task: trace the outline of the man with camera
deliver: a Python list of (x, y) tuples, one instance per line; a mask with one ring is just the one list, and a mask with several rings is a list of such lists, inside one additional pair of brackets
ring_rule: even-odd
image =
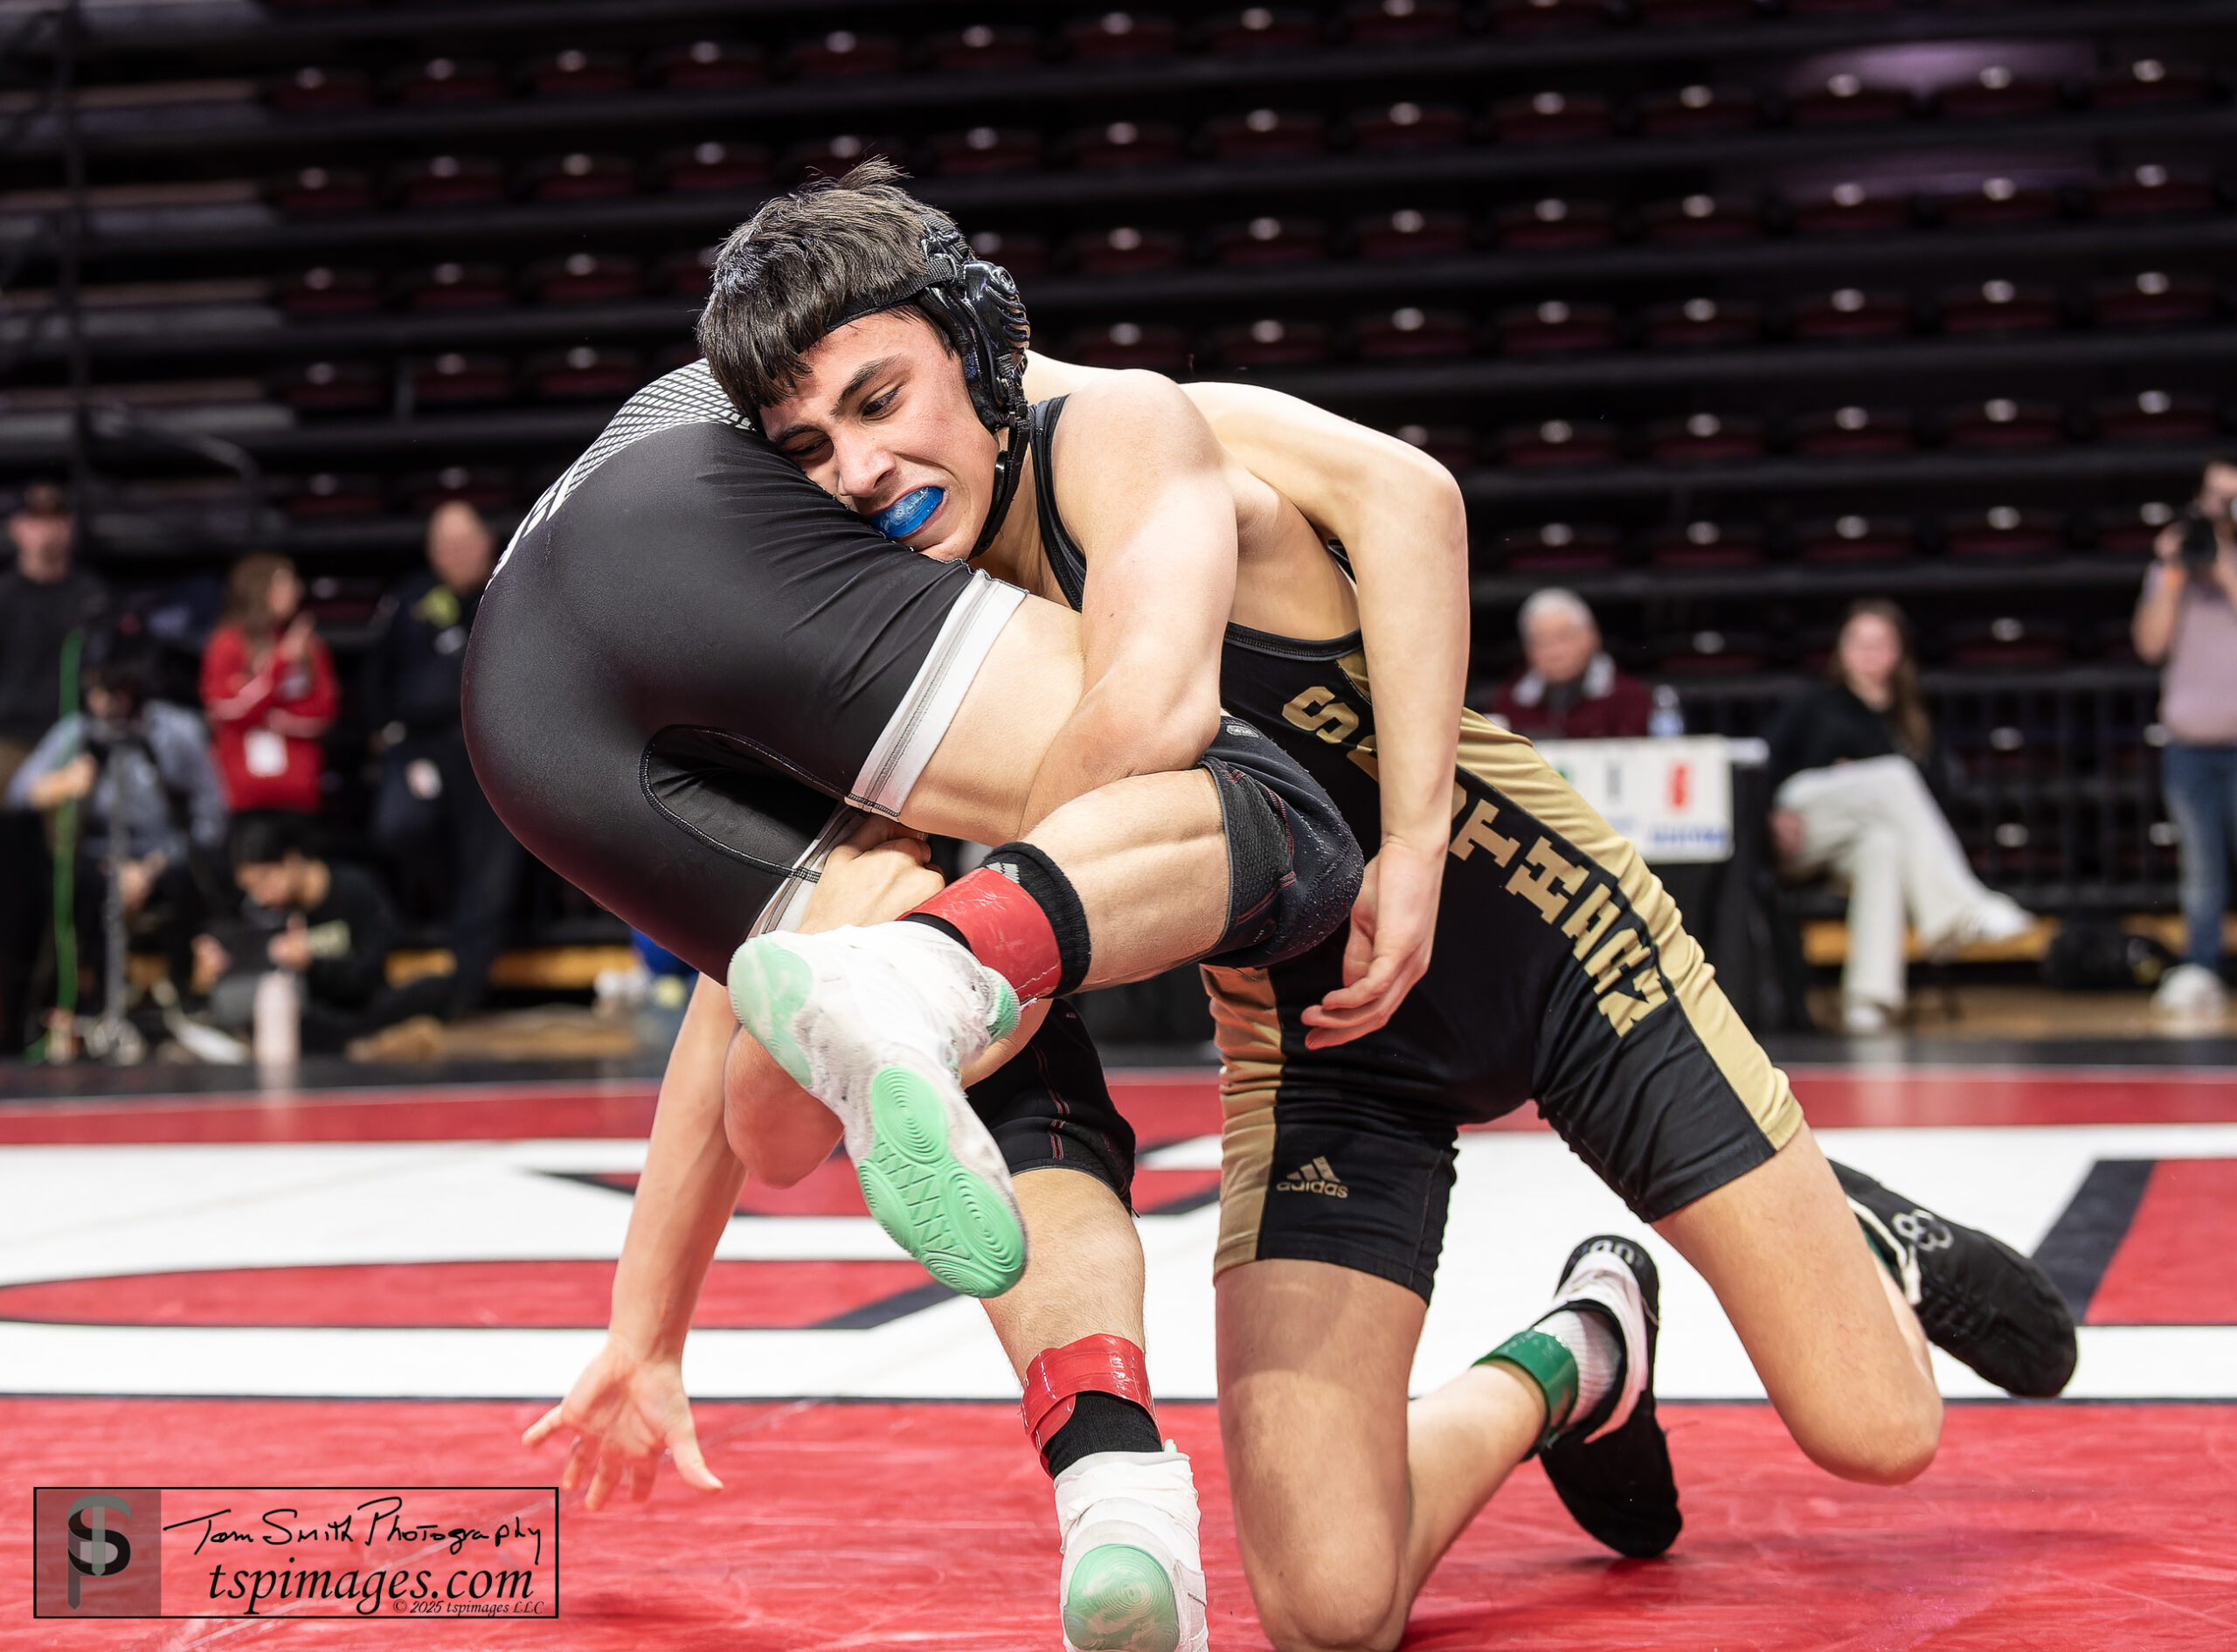
[(2164, 667), (2160, 720), (2167, 736), (2162, 754), (2163, 786), (2180, 843), (2181, 892), (2186, 940), (2182, 963), (2164, 978), (2153, 999), (2154, 1009), (2185, 1015), (2219, 1014), (2227, 999), (2220, 972), (2223, 914), (2227, 905), (2231, 860), (2237, 848), (2237, 454), (2210, 461), (2195, 501), (2185, 516), (2162, 531), (2131, 626), (2135, 650), (2145, 662)]

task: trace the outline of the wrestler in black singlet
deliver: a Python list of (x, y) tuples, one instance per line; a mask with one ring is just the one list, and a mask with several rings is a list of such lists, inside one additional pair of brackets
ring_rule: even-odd
[[(471, 758), (497, 814), (530, 850), (619, 917), (718, 979), (734, 949), (751, 934), (795, 923), (824, 852), (851, 832), (864, 810), (897, 816), (1022, 591), (895, 545), (813, 483), (740, 417), (702, 361), (641, 390), (528, 515), (492, 579), (473, 628), (462, 708)], [(1326, 795), (1270, 739), (1232, 721), (1205, 757), (1227, 817), (1231, 888), (1225, 957), (1280, 957), (1303, 950), (1342, 924), (1359, 882), (1360, 851)], [(973, 1093), (1007, 1151), (1090, 1167), (1125, 1195), (1132, 1137), (1115, 1115), (1091, 1130), (1062, 1125), (1070, 1102), (1052, 1102), (1020, 1124), (1021, 1098), (1055, 1089), (1090, 1101), (1104, 1093), (1091, 1044), (1068, 1008), (1058, 1006), (1025, 1055)]]
[[(1764, 1162), (1793, 1135), (1802, 1118), (1790, 1090), (1730, 1009), (1673, 904), (1638, 856), (1521, 738), (1464, 713), (1451, 848), (1430, 968), (1382, 1029), (1330, 1049), (1306, 1049), (1302, 1011), (1342, 984), (1343, 934), (1271, 968), (1205, 967), (1224, 1061), (1225, 1116), (1219, 1268), (1272, 1256), (1327, 1261), (1389, 1278), (1428, 1297), (1441, 1244), (1458, 1126), (1491, 1120), (1534, 1097), (1548, 1120), (1644, 1220), (1654, 1220)], [(1382, 838), (1372, 704), (1360, 636), (1297, 640), (1230, 625), (1223, 646), (1221, 692), (1227, 710), (1266, 730), (1326, 789), (1367, 853)], [(1050, 570), (1075, 607), (1085, 585), (1085, 560), (1058, 512), (1051, 442), (1063, 404), (1062, 397), (1035, 406), (1031, 430), (1042, 547)]]

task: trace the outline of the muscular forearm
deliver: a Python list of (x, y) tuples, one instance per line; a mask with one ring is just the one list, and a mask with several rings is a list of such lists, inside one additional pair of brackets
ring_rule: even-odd
[(1184, 770), (1194, 764), (1211, 739), (1217, 714), (1215, 692), (1210, 684), (1174, 684), (1170, 675), (1117, 666), (1089, 687), (1050, 746), (1035, 778), (1022, 821), (1028, 830), (1064, 804), (1129, 775)]
[(1318, 528), (1343, 542), (1355, 570), (1361, 632), (1376, 705), (1377, 756), (1385, 838), (1442, 848), (1447, 829), (1451, 779), (1468, 653), (1467, 539), (1465, 511), (1458, 488), (1444, 468), (1405, 445), (1288, 397), (1257, 387), (1209, 384), (1188, 387), (1226, 450), (1297, 506)]
[(679, 1358), (705, 1272), (733, 1211), (746, 1172), (727, 1144), (723, 1109), (723, 1061), (736, 1024), (721, 984), (701, 977), (662, 1079), (655, 1117), (614, 1283), (610, 1332), (647, 1359)]

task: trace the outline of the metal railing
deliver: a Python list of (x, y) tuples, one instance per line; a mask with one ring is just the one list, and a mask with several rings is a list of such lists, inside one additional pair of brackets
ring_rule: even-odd
[[(2142, 667), (2090, 667), (2061, 670), (1932, 672), (1922, 675), (1929, 708), (1950, 762), (1940, 780), (1953, 824), (1979, 876), (2034, 909), (2061, 912), (2171, 909), (2177, 903), (2176, 839), (2161, 794), (2157, 751), (2165, 736), (2157, 722), (2159, 675)], [(1779, 707), (1811, 685), (1807, 677), (1755, 678), (1724, 682), (1695, 679), (1677, 683), (1690, 731), (1760, 736)]]

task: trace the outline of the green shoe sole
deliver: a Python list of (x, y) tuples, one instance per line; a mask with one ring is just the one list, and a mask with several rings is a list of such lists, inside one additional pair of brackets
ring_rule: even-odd
[(812, 1076), (808, 1058), (792, 1033), (793, 1020), (812, 992), (814, 978), (811, 967), (795, 954), (765, 937), (747, 941), (735, 951), (726, 976), (731, 1004), (742, 1026), (763, 1046), (796, 1082), (807, 1087)]
[(1173, 1652), (1179, 1643), (1181, 1627), (1172, 1582), (1164, 1567), (1146, 1552), (1129, 1545), (1106, 1544), (1088, 1552), (1073, 1569), (1062, 1614), (1066, 1639), (1081, 1652)]
[(998, 1191), (955, 1159), (948, 1144), (946, 1108), (938, 1091), (920, 1074), (898, 1066), (883, 1068), (873, 1080), (870, 1096), (876, 1146), (855, 1169), (867, 1208), (879, 1225), (945, 1285), (966, 1296), (985, 1297), (1000, 1295), (1015, 1283), (1025, 1268), (1026, 1245), (1017, 1217)]

